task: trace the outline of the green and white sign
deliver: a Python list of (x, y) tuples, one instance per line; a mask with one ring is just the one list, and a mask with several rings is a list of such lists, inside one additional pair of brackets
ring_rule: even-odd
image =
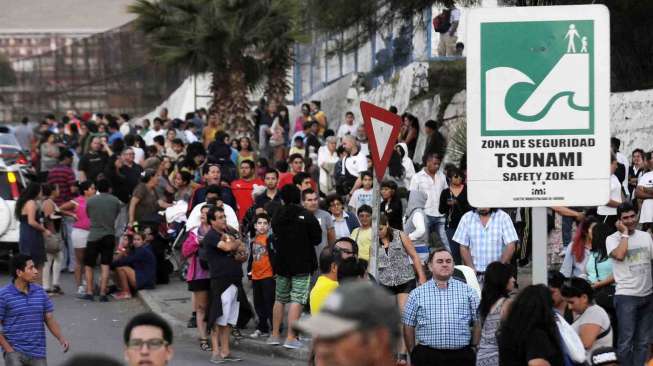
[(471, 203), (478, 207), (510, 207), (571, 205), (576, 206), (602, 205), (608, 201), (610, 172), (609, 133), (609, 14), (606, 7), (599, 5), (581, 6), (480, 8), (471, 10), (468, 16), (467, 35), (467, 51), (468, 184)]

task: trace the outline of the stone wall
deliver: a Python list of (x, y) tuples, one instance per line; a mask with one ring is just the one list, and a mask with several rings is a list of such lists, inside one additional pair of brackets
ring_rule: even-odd
[[(390, 80), (367, 92), (359, 85), (357, 75), (347, 75), (312, 96), (307, 100), (321, 100), (323, 109), (329, 118), (330, 128), (336, 130), (343, 119), (346, 111), (353, 111), (357, 121), (362, 121), (359, 104), (363, 100), (387, 108), (392, 105), (396, 106), (401, 113), (407, 111), (417, 116), (422, 126), (429, 119), (436, 119), (440, 106), (440, 96), (436, 94), (431, 97), (424, 97), (430, 89), (428, 74), (429, 64), (425, 62), (414, 62), (400, 71)], [(634, 148), (642, 148), (646, 151), (653, 150), (653, 97), (653, 90), (648, 90), (611, 94), (611, 134), (623, 140), (621, 150), (628, 157)], [(455, 95), (446, 107), (443, 118), (445, 122), (443, 133), (452, 132), (465, 121), (466, 95), (464, 90)], [(421, 161), (421, 154), (425, 141), (424, 135), (420, 130), (415, 161)], [(290, 111), (293, 119), (297, 116), (299, 105)]]

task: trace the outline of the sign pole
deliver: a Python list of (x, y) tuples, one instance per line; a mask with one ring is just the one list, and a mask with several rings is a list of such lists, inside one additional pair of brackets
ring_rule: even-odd
[(532, 207), (532, 219), (531, 223), (532, 227), (532, 284), (547, 284), (547, 273), (548, 269), (547, 262), (547, 218), (546, 207)]
[[(378, 264), (377, 255), (379, 248), (378, 242), (379, 240), (378, 233), (380, 214), (380, 201), (381, 203), (380, 194), (380, 181), (376, 180), (373, 185), (373, 202), (372, 225), (372, 242), (371, 249), (370, 258), (373, 258), (374, 266), (372, 274), (376, 280), (377, 279), (378, 271)], [(374, 167), (373, 170), (377, 170)]]
[(394, 145), (397, 140), (401, 124), (401, 120), (399, 116), (380, 107), (361, 100), (360, 106), (363, 119), (363, 123), (369, 142), (369, 149), (372, 160), (373, 174), (376, 178), (376, 182), (373, 184), (372, 243), (368, 270), (376, 279), (378, 271), (378, 267), (377, 254), (379, 249), (378, 240), (378, 231), (380, 215), (380, 185), (382, 181), (392, 153)]

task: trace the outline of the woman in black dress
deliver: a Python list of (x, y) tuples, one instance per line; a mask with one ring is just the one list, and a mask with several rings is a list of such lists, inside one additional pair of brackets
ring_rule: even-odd
[(44, 240), (44, 236), (54, 235), (41, 223), (41, 214), (38, 201), (41, 199), (41, 184), (33, 181), (22, 193), (16, 202), (15, 209), (15, 216), (20, 220), (19, 241), (19, 253), (31, 256), (33, 261), (39, 272), (39, 283), (41, 282), (40, 278), (42, 269), (46, 259)]

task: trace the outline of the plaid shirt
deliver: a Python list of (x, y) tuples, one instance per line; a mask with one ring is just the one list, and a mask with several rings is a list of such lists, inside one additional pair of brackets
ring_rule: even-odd
[(483, 273), (490, 263), (500, 260), (504, 247), (513, 242), (519, 241), (516, 231), (509, 215), (500, 209), (493, 212), (485, 228), (481, 223), (479, 214), (474, 211), (470, 211), (464, 214), (453, 237), (454, 241), (469, 248), (476, 270)]
[(471, 327), (477, 319), (477, 310), (480, 300), (476, 292), (466, 284), (456, 279), (449, 279), (447, 288), (438, 288), (434, 280), (430, 280), (425, 284), (418, 287), (410, 293), (404, 308), (403, 319), (403, 324), (416, 328), (416, 343), (422, 345), (437, 349), (444, 349), (451, 350), (460, 349), (470, 345), (471, 337)]

